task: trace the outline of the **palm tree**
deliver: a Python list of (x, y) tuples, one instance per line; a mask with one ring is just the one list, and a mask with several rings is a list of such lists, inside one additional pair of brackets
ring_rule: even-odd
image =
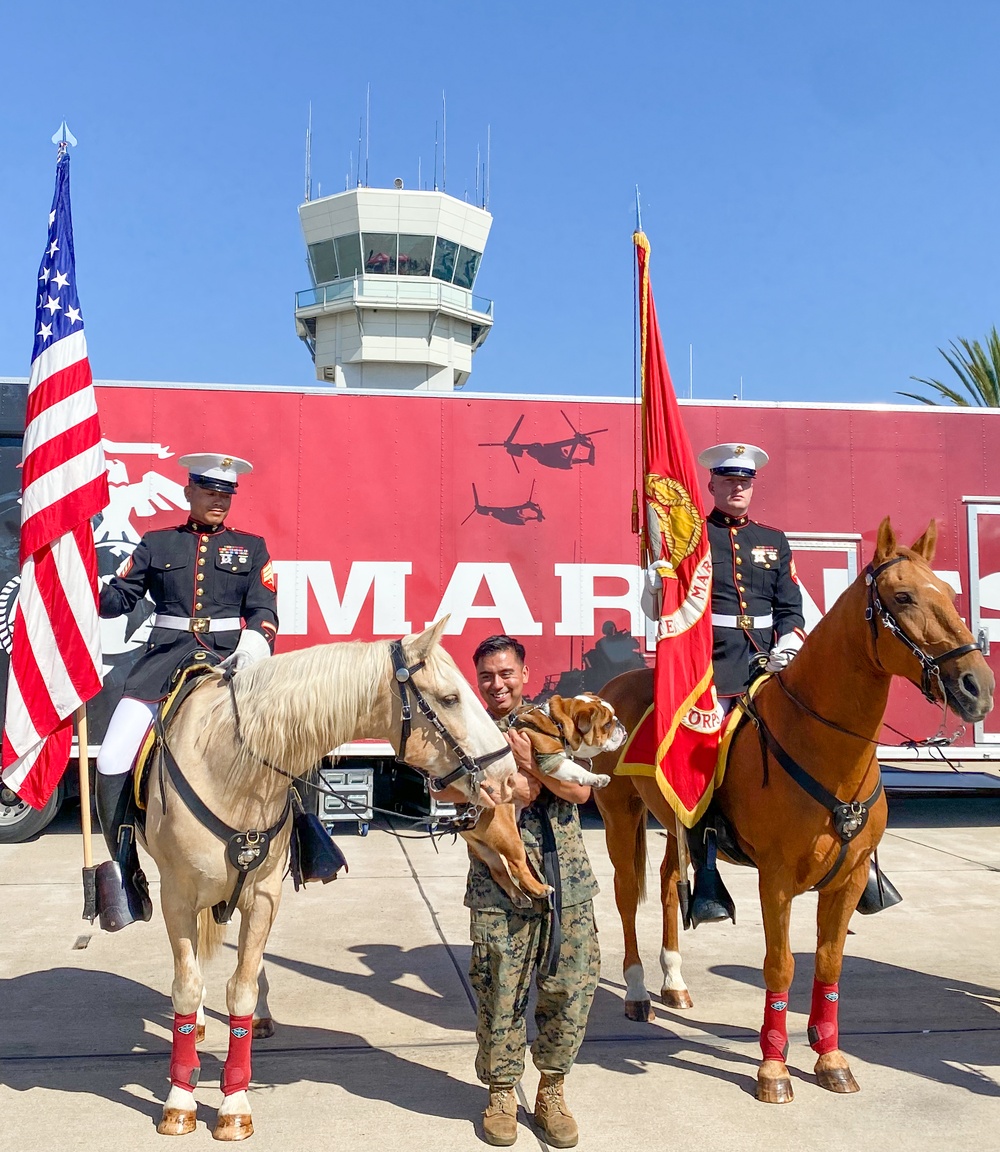
[(977, 341), (970, 341), (964, 338), (951, 342), (951, 354), (939, 348), (940, 352), (956, 375), (965, 393), (938, 380), (910, 377), (915, 381), (937, 391), (938, 397), (902, 392), (896, 394), (930, 405), (948, 403), (961, 406), (1000, 407), (1000, 336), (995, 325), (989, 334), (986, 349)]

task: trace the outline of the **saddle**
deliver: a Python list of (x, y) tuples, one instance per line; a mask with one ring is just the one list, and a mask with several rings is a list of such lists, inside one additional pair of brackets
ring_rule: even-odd
[(175, 672), (171, 690), (161, 703), (156, 718), (139, 749), (134, 770), (134, 793), (135, 821), (144, 829), (150, 775), (154, 764), (158, 766), (162, 794), (164, 769), (184, 803), (203, 825), (227, 844), (227, 858), (237, 872), (236, 886), (228, 899), (211, 908), (218, 924), (228, 923), (237, 904), (247, 876), (267, 858), (271, 841), (280, 831), (291, 813), (293, 824), (291, 841), (290, 868), (296, 890), (309, 881), (319, 880), (324, 884), (335, 879), (341, 867), (347, 871), (347, 862), (340, 850), (314, 814), (305, 812), (294, 789), (290, 788), (284, 809), (275, 824), (267, 830), (230, 828), (203, 803), (187, 780), (166, 744), (165, 736), (180, 707), (213, 669), (213, 664), (203, 659), (193, 663), (184, 663)]
[(174, 673), (174, 682), (168, 694), (160, 703), (156, 718), (139, 749), (135, 762), (133, 787), (135, 806), (139, 813), (144, 813), (147, 805), (148, 781), (151, 768), (156, 761), (155, 754), (160, 744), (160, 733), (164, 732), (181, 705), (201, 682), (204, 676), (212, 671), (212, 665), (203, 661), (181, 665)]

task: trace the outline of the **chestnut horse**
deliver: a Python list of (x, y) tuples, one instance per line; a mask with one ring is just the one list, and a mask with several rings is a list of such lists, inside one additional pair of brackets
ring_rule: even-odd
[[(870, 858), (884, 833), (888, 813), (875, 752), (893, 675), (918, 684), (927, 696), (972, 723), (982, 720), (992, 708), (994, 678), (953, 604), (954, 592), (931, 571), (937, 532), (935, 520), (910, 549), (899, 547), (888, 518), (880, 525), (873, 560), (815, 628), (790, 666), (764, 683), (753, 699), (760, 726), (744, 721), (733, 738), (716, 803), (734, 831), (739, 848), (757, 865), (766, 948), (763, 972), (767, 991), (756, 1097), (776, 1104), (793, 1099), (786, 1064), (788, 995), (795, 965), (788, 941), (791, 899), (819, 885), (817, 946), (808, 1040), (819, 1056), (814, 1069), (819, 1085), (833, 1092), (859, 1090), (838, 1043), (839, 980), (848, 925), (867, 881)], [(615, 894), (625, 938), (626, 1015), (639, 1021), (653, 1018), (637, 945), (635, 919), (645, 877), (645, 818), (648, 809), (667, 830), (675, 829), (675, 817), (652, 776), (612, 776), (612, 785), (595, 793), (615, 874)], [(673, 1009), (692, 1005), (681, 974), (678, 945), (677, 846), (671, 834), (661, 869), (663, 1001)], [(618, 676), (600, 692), (631, 732), (652, 702), (653, 674), (645, 669)], [(805, 790), (779, 762), (782, 751), (840, 803), (867, 802), (867, 821), (849, 841), (838, 836), (830, 809)], [(617, 753), (596, 758), (595, 770), (613, 774)]]

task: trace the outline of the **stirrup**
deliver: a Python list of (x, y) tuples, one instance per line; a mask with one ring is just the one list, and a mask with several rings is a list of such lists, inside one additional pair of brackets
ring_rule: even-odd
[(874, 858), (870, 862), (869, 875), (864, 889), (858, 902), (856, 910), (862, 915), (871, 915), (900, 903), (902, 899), (901, 895), (877, 864)]
[(104, 931), (115, 932), (137, 921), (150, 921), (152, 914), (152, 904), (146, 878), (140, 866), (134, 838), (134, 826), (122, 825), (119, 829), (119, 845), (116, 859), (104, 862), (96, 867), (96, 880), (100, 925)]
[(716, 865), (717, 854), (716, 833), (714, 827), (705, 830), (706, 857), (703, 863), (695, 868), (694, 888), (684, 926), (694, 928), (702, 923), (723, 921), (730, 918), (736, 924), (736, 910), (735, 903), (725, 886)]

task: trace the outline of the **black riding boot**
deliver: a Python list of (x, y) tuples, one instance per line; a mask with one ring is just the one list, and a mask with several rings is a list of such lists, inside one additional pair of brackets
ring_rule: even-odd
[(97, 867), (97, 895), (101, 927), (107, 931), (117, 931), (138, 920), (149, 921), (153, 912), (147, 882), (140, 866), (135, 841), (135, 830), (131, 815), (132, 773), (115, 775), (96, 774), (96, 804), (101, 827), (113, 859)]
[(691, 927), (696, 928), (700, 923), (721, 921), (729, 919), (736, 923), (735, 904), (724, 884), (716, 866), (717, 848), (717, 836), (715, 828), (710, 825), (698, 824), (689, 836), (689, 850), (695, 873), (693, 894), (690, 903), (688, 918)]

